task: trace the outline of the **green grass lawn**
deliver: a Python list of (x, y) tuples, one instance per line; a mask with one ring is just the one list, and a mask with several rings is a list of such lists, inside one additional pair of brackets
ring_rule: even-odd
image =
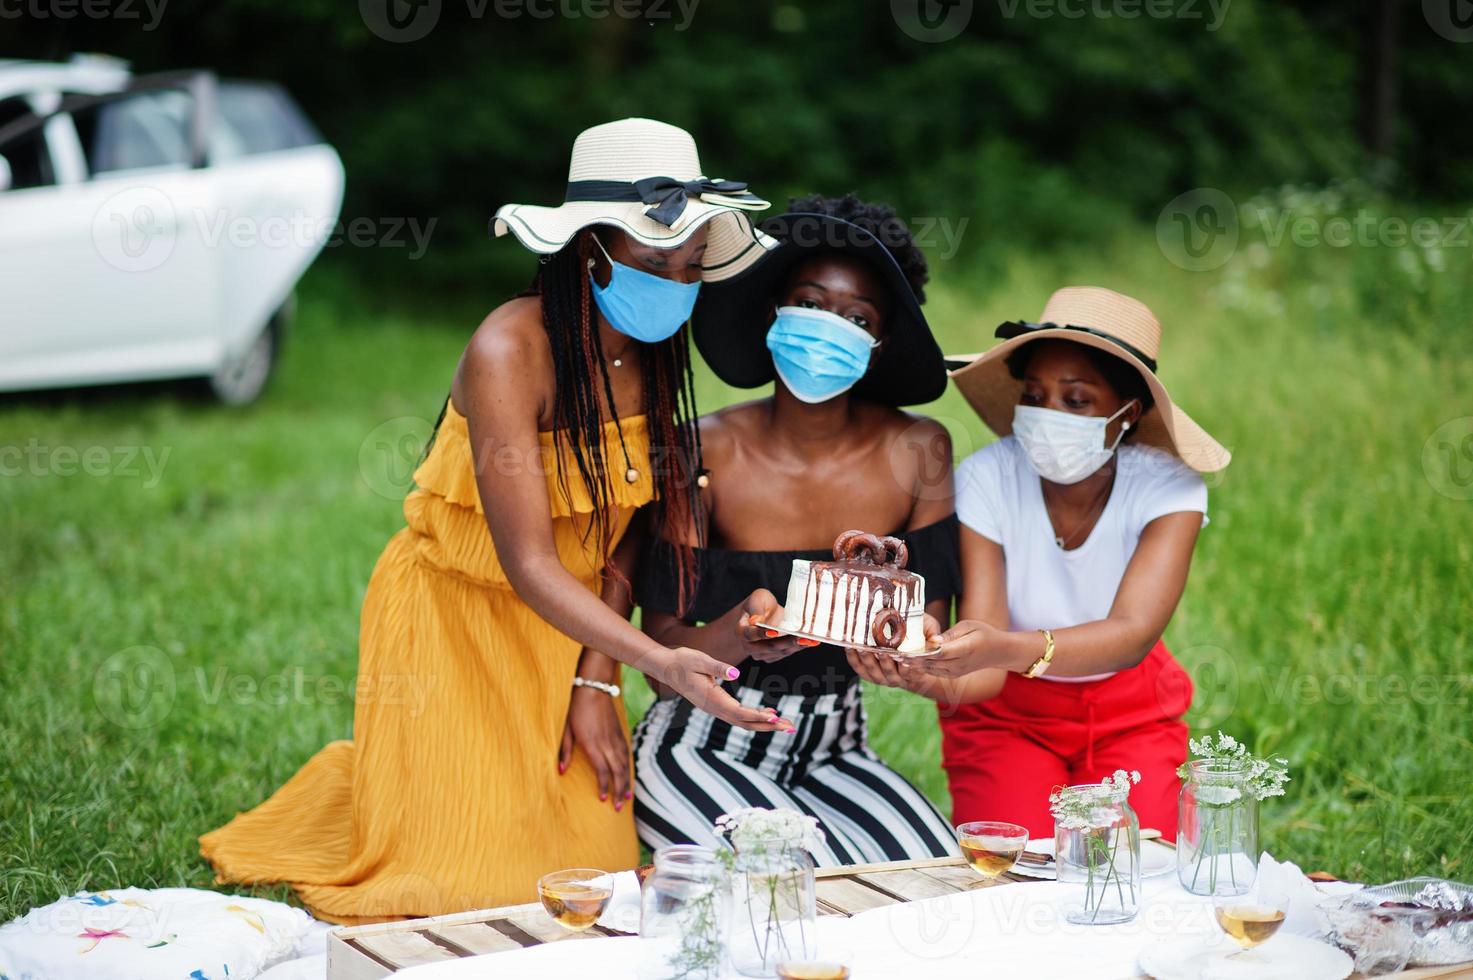
[[(399, 496), (471, 327), (494, 294), (434, 314), (385, 311), (326, 269), (305, 282), (299, 318), (274, 387), (257, 407), (229, 411), (168, 385), (0, 400), (0, 447), (14, 447), (0, 493), (0, 921), (78, 888), (209, 883), (194, 838), (263, 799), (328, 740), (350, 736), (359, 608), (372, 565), (386, 538), (402, 525)], [(1235, 452), (1234, 466), (1212, 484), (1212, 525), (1204, 532), (1186, 595), (1165, 639), (1198, 679), (1193, 729), (1222, 728), (1294, 763), (1288, 796), (1264, 807), (1265, 846), (1306, 866), (1377, 881), (1421, 872), (1473, 879), (1472, 620), (1473, 506), (1438, 448), (1473, 431), (1473, 361), (1466, 314), (1432, 343), (1393, 316), (1370, 319), (1356, 267), (1326, 266), (1326, 293), (1302, 288), (1283, 269), (1197, 274), (1177, 271), (1144, 245), (1094, 257), (1023, 261), (986, 277), (943, 263), (929, 310), (948, 350), (984, 349), (1000, 319), (1037, 314), (1050, 288), (1067, 280), (1111, 285), (1147, 299), (1168, 325), (1162, 373), (1178, 399)], [(874, 748), (946, 807), (934, 709), (910, 694), (868, 691)], [(962, 455), (990, 439), (959, 397), (952, 393), (925, 410), (945, 420)], [(737, 396), (702, 374), (707, 409)]]

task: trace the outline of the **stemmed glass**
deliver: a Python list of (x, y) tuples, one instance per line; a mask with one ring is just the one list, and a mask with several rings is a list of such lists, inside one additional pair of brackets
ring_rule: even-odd
[(1027, 829), (1017, 824), (993, 821), (975, 821), (960, 824), (955, 828), (961, 850), (972, 869), (984, 879), (984, 883), (989, 883), (1013, 868), (1024, 852), (1029, 838)]
[(609, 873), (595, 869), (568, 869), (547, 874), (540, 878), (538, 884), (539, 897), (544, 909), (559, 925), (573, 932), (580, 932), (591, 927), (604, 912), (613, 896), (613, 878)]
[(1241, 957), (1268, 940), (1279, 931), (1286, 918), (1289, 905), (1288, 893), (1283, 887), (1264, 883), (1260, 880), (1251, 895), (1219, 896), (1214, 899), (1214, 912), (1217, 924), (1243, 948), (1227, 957), (1231, 959)]

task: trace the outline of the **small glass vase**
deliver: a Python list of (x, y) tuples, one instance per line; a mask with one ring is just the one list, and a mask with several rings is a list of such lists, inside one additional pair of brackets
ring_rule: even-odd
[(1259, 855), (1258, 838), (1258, 801), (1248, 790), (1248, 770), (1239, 764), (1217, 760), (1197, 760), (1190, 763), (1189, 772), (1180, 792), (1177, 848), (1177, 869), (1179, 881), (1189, 892), (1199, 895), (1241, 895), (1250, 891), (1256, 878)]
[(645, 940), (636, 973), (640, 980), (715, 980), (725, 972), (731, 903), (728, 875), (720, 858), (713, 849), (690, 845), (660, 847), (654, 855), (655, 868), (642, 888), (640, 935)]
[(735, 854), (734, 899), (730, 945), (732, 962), (737, 971), (746, 976), (774, 977), (781, 962), (811, 959), (817, 954), (816, 927), (817, 912), (814, 861), (801, 842), (777, 840), (744, 847)]
[(1098, 784), (1069, 787), (1068, 792), (1085, 793), (1091, 802), (1085, 820), (1055, 821), (1055, 850), (1058, 881), (1079, 886), (1079, 892), (1063, 906), (1067, 922), (1090, 925), (1116, 924), (1133, 920), (1138, 913), (1141, 885), (1140, 843), (1138, 817), (1128, 803), (1128, 789), (1111, 790)]

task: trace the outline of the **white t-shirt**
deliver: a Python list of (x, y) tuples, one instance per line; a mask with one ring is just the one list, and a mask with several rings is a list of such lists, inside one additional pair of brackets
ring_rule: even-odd
[[(1202, 477), (1171, 454), (1152, 448), (1127, 444), (1119, 447), (1115, 483), (1104, 509), (1084, 543), (1067, 552), (1057, 545), (1042, 494), (1041, 481), (1015, 438), (1009, 435), (965, 458), (957, 471), (957, 513), (961, 523), (1003, 547), (1005, 553), (1007, 602), (1012, 630), (1060, 629), (1106, 618), (1144, 528), (1157, 517), (1176, 512), (1201, 512), (1206, 526), (1207, 490)], [(1075, 682), (1101, 679), (1111, 674), (1064, 678), (1045, 674), (1043, 680)]]

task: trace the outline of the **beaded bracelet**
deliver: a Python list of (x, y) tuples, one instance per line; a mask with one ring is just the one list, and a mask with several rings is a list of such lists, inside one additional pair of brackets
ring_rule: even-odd
[(580, 676), (575, 676), (572, 683), (576, 687), (587, 687), (596, 689), (602, 691), (612, 697), (617, 698), (621, 692), (621, 688), (616, 684), (610, 684), (594, 680), (586, 679)]

